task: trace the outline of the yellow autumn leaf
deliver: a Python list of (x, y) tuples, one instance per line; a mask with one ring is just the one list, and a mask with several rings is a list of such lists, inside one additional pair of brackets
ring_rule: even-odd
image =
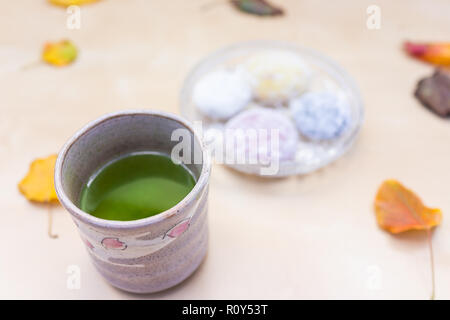
[(34, 160), (31, 164), (27, 174), (18, 185), (20, 191), (28, 200), (32, 201), (49, 203), (54, 202), (58, 202), (54, 184), (54, 169), (57, 156), (58, 155), (54, 154), (46, 158), (38, 159)]
[(73, 5), (82, 5), (97, 2), (101, 0), (48, 0), (48, 2), (54, 5), (62, 6), (67, 7)]
[(46, 43), (43, 49), (42, 54), (42, 60), (47, 63), (56, 66), (63, 66), (67, 65), (71, 63), (76, 59), (77, 55), (77, 49), (71, 41), (67, 40), (63, 40), (55, 43)]

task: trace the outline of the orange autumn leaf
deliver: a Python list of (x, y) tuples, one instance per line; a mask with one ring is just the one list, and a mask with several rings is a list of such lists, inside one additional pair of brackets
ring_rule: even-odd
[(54, 203), (58, 202), (54, 184), (54, 168), (57, 157), (56, 153), (46, 158), (38, 159), (34, 160), (31, 164), (27, 174), (18, 185), (20, 191), (28, 200), (37, 202)]
[(374, 203), (377, 222), (381, 228), (395, 234), (410, 230), (425, 230), (427, 233), (427, 238), (430, 255), (431, 277), (431, 299), (435, 299), (435, 285), (434, 258), (432, 246), (431, 229), (441, 223), (442, 217), (441, 209), (430, 208), (425, 206), (419, 197), (396, 180), (385, 180), (378, 190)]
[(413, 192), (405, 187), (399, 182), (395, 180), (387, 180), (379, 187), (375, 200), (375, 209), (377, 221), (380, 227), (392, 233), (398, 233), (410, 230), (428, 230), (440, 224), (442, 219), (442, 214), (440, 209), (428, 208), (422, 202)]
[(71, 63), (76, 59), (77, 55), (77, 49), (71, 41), (67, 40), (63, 40), (55, 43), (46, 43), (43, 49), (42, 54), (42, 60), (47, 63), (56, 66), (63, 66), (67, 65)]
[(450, 66), (450, 42), (444, 43), (420, 43), (404, 42), (404, 50), (410, 55), (416, 58), (429, 63), (440, 66)]
[(50, 4), (67, 7), (73, 5), (82, 5), (97, 2), (101, 0), (48, 0)]

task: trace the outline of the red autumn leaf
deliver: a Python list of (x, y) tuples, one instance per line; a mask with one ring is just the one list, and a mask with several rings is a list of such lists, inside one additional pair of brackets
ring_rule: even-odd
[(416, 58), (426, 62), (440, 66), (450, 66), (450, 42), (434, 43), (422, 43), (404, 42), (404, 50), (410, 55)]

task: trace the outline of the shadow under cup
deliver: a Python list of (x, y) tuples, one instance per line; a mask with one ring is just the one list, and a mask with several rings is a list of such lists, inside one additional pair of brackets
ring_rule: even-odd
[[(64, 146), (58, 157), (55, 168), (55, 186), (60, 202), (70, 213), (97, 269), (112, 285), (127, 291), (139, 293), (149, 293), (163, 290), (178, 284), (189, 276), (200, 264), (206, 254), (208, 238), (207, 213), (207, 202), (210, 167), (209, 159), (202, 145), (201, 139), (195, 134), (190, 124), (178, 116), (156, 111), (125, 111), (104, 116), (88, 124), (74, 135)], [(182, 163), (191, 171), (197, 183), (189, 194), (175, 206), (159, 214), (142, 219), (129, 221), (117, 221), (100, 219), (82, 211), (79, 206), (81, 192), (85, 184), (93, 174), (107, 163), (121, 156), (135, 152), (150, 151), (171, 155), (173, 148), (183, 142), (183, 159), (192, 159), (187, 163)], [(183, 133), (177, 134), (172, 138), (173, 131)]]

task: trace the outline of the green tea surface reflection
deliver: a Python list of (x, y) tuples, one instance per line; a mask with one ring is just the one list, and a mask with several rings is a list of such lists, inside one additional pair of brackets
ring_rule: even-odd
[(184, 198), (194, 187), (195, 181), (189, 170), (181, 165), (174, 164), (168, 155), (150, 153), (134, 153), (120, 158), (109, 163), (92, 176), (82, 190), (80, 202), (80, 209), (96, 217), (104, 219), (124, 221), (141, 219), (158, 214), (174, 206)]

